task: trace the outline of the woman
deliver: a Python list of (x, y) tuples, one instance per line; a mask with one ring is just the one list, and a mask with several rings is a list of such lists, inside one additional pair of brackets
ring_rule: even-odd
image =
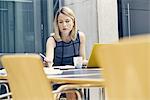
[[(81, 32), (77, 31), (77, 27), (76, 18), (74, 13), (70, 8), (66, 7), (63, 7), (59, 10), (58, 10), (55, 16), (54, 23), (54, 34), (53, 32), (49, 38), (48, 38), (46, 46), (46, 59), (45, 59), (48, 64), (49, 67), (55, 66), (72, 65), (73, 65), (73, 57), (80, 56), (83, 58), (83, 65), (85, 65), (87, 63), (85, 53), (85, 36), (83, 32)], [(67, 97), (68, 99), (71, 98), (71, 100), (75, 100), (72, 98), (75, 98), (75, 95), (67, 93)], [(61, 85), (56, 84), (58, 85), (54, 85), (54, 89), (55, 89)]]
[(54, 66), (52, 65), (56, 66), (69, 65), (73, 65), (73, 57), (80, 56), (83, 58), (83, 64), (84, 66), (87, 62), (85, 54), (85, 36), (83, 32), (81, 32), (77, 31), (77, 25), (75, 15), (73, 11), (69, 8), (67, 7), (63, 7), (59, 10), (58, 10), (55, 16), (54, 23), (54, 33), (48, 38), (46, 46), (46, 55), (47, 59), (45, 59), (47, 62), (49, 67)]

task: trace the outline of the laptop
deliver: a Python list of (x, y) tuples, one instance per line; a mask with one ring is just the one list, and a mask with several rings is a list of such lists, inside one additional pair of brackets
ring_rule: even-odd
[[(96, 61), (100, 59), (99, 53), (100, 55), (100, 49), (102, 45), (107, 45), (109, 44), (105, 44), (95, 43), (92, 48), (92, 49), (88, 62), (87, 66), (88, 68), (93, 67), (91, 68), (96, 67), (101, 67), (98, 65), (98, 61)], [(100, 63), (100, 62), (99, 61), (99, 63)]]

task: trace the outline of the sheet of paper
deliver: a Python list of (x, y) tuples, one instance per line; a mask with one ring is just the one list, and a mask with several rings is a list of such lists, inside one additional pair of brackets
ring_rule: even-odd
[(0, 71), (0, 75), (3, 75), (1, 76), (5, 75), (4, 76), (8, 74), (7, 73), (5, 69), (1, 69)]
[[(51, 68), (44, 68), (44, 70), (45, 74), (49, 75), (54, 74), (62, 74), (64, 72), (62, 70)], [(7, 74), (7, 73), (5, 69), (1, 69), (3, 70), (0, 70), (0, 75), (2, 76), (6, 76)]]
[(51, 68), (44, 68), (44, 70), (45, 74), (49, 75), (53, 74), (51, 75), (56, 74), (62, 74), (64, 72), (62, 70)]
[(75, 69), (75, 66), (69, 65), (65, 65), (67, 66), (53, 66), (54, 69)]

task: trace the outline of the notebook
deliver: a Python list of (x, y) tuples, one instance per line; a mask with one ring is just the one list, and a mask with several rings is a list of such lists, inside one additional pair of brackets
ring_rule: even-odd
[[(87, 67), (101, 67), (99, 66), (98, 65), (97, 60), (99, 60), (100, 59), (98, 55), (100, 54), (100, 49), (102, 46), (103, 45), (109, 45), (107, 44), (103, 44), (95, 43), (93, 46), (90, 56), (88, 62)], [(99, 63), (100, 63), (100, 62), (99, 61)]]

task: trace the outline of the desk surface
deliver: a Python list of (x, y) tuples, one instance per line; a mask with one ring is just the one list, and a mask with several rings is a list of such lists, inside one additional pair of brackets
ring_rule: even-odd
[[(79, 84), (77, 83), (81, 84), (83, 83), (83, 84), (87, 83), (88, 84), (95, 84), (104, 85), (104, 80), (102, 76), (102, 69), (96, 68), (97, 69), (93, 68), (95, 69), (89, 68), (91, 69), (77, 69), (63, 70), (63, 73), (62, 74), (58, 74), (50, 75), (47, 74), (47, 78), (51, 81), (49, 82), (64, 83), (72, 83)], [(0, 79), (7, 79), (7, 76), (4, 76), (0, 75)]]
[(83, 84), (81, 83), (86, 84), (84, 83), (91, 84), (99, 84), (103, 85), (104, 84), (104, 80), (102, 76), (102, 69), (96, 68), (98, 69), (75, 69), (67, 70), (63, 70), (63, 73), (62, 74), (54, 75), (49, 75), (47, 76), (50, 81), (60, 83), (58, 82), (63, 83), (61, 82), (68, 83), (73, 83), (78, 84), (76, 83)]

